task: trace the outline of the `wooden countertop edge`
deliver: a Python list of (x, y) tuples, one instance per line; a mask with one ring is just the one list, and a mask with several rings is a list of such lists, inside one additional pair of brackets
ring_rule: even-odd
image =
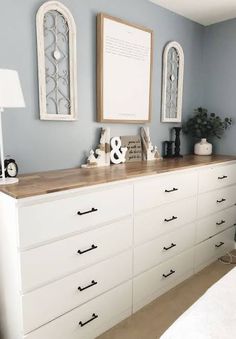
[[(232, 161), (236, 161), (236, 157), (224, 155), (200, 156), (189, 155), (178, 159), (166, 159), (162, 161), (157, 161), (149, 163), (145, 162), (141, 162), (118, 165), (113, 165), (110, 167), (104, 167), (88, 169), (82, 168), (69, 169), (43, 172), (28, 174), (19, 176), (20, 181), (16, 184), (0, 187), (0, 191), (15, 199), (21, 199), (36, 196), (76, 189), (94, 186), (96, 185), (109, 183), (142, 177), (182, 170), (189, 168), (193, 168)], [(101, 178), (97, 178), (100, 174)]]

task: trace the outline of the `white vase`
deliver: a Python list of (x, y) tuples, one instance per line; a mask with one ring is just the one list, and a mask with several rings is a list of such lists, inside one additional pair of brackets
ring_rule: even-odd
[(202, 138), (200, 142), (196, 143), (194, 147), (194, 154), (199, 155), (211, 155), (212, 153), (212, 144), (207, 142), (207, 140), (206, 138)]

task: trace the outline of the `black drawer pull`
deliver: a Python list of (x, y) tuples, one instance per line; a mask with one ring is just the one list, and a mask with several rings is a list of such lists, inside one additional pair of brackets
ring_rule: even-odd
[(168, 247), (164, 247), (163, 249), (167, 251), (168, 250), (169, 250), (177, 245), (173, 243), (170, 243), (172, 244)]
[(172, 218), (168, 219), (165, 218), (164, 221), (166, 222), (170, 222), (177, 219), (177, 217), (176, 216), (172, 216)]
[(90, 282), (92, 283), (84, 287), (80, 287), (79, 285), (78, 289), (79, 291), (83, 291), (87, 289), (96, 285), (97, 285), (97, 282), (93, 280)]
[(78, 250), (77, 253), (79, 254), (83, 254), (90, 251), (98, 248), (99, 247), (93, 244), (91, 247), (83, 251), (82, 250)]
[(175, 273), (175, 271), (171, 269), (169, 273), (167, 274), (163, 274), (163, 277), (166, 278)]
[(217, 178), (220, 180), (228, 178), (226, 177), (228, 176), (224, 175), (220, 177)]
[(86, 325), (92, 321), (98, 318), (98, 314), (97, 316), (94, 312), (92, 315), (92, 318), (87, 321), (83, 323), (81, 320), (79, 323), (79, 325), (82, 327)]
[(221, 203), (226, 201), (226, 199), (224, 198), (220, 199), (222, 200), (217, 200), (217, 203)]
[(224, 242), (220, 242), (219, 244), (215, 244), (215, 247), (218, 248), (222, 246), (223, 244), (224, 246)]
[(166, 194), (167, 193), (169, 193), (173, 192), (178, 191), (178, 188), (174, 188), (169, 190), (165, 189)]
[(98, 211), (99, 210), (95, 208), (91, 208), (93, 209), (84, 212), (78, 211), (77, 214), (81, 216), (82, 215), (83, 215), (91, 213)]
[(219, 221), (221, 222), (216, 222), (216, 225), (220, 226), (221, 225), (225, 223), (227, 221), (224, 220)]

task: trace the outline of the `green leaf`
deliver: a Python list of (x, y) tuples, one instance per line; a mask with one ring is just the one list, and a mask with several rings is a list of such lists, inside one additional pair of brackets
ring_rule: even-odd
[(194, 116), (190, 117), (183, 125), (183, 132), (186, 134), (190, 134), (191, 136), (200, 138), (205, 137), (213, 136), (219, 138), (224, 132), (226, 130), (232, 125), (232, 119), (227, 117), (226, 118), (222, 118), (214, 113), (208, 114), (207, 109), (200, 107), (194, 110)]

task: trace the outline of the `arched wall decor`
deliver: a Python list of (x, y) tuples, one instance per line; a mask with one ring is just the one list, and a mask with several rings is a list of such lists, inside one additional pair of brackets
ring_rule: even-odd
[(163, 73), (162, 96), (162, 111), (161, 122), (181, 122), (182, 116), (182, 105), (183, 87), (184, 65), (184, 53), (182, 48), (180, 44), (174, 41), (172, 41), (165, 46), (163, 57)]
[(77, 116), (77, 78), (76, 55), (76, 26), (72, 14), (64, 5), (57, 1), (48, 1), (39, 8), (36, 18), (37, 42), (38, 64), (39, 95), (40, 117), (41, 120), (58, 120), (67, 121), (76, 120)]

